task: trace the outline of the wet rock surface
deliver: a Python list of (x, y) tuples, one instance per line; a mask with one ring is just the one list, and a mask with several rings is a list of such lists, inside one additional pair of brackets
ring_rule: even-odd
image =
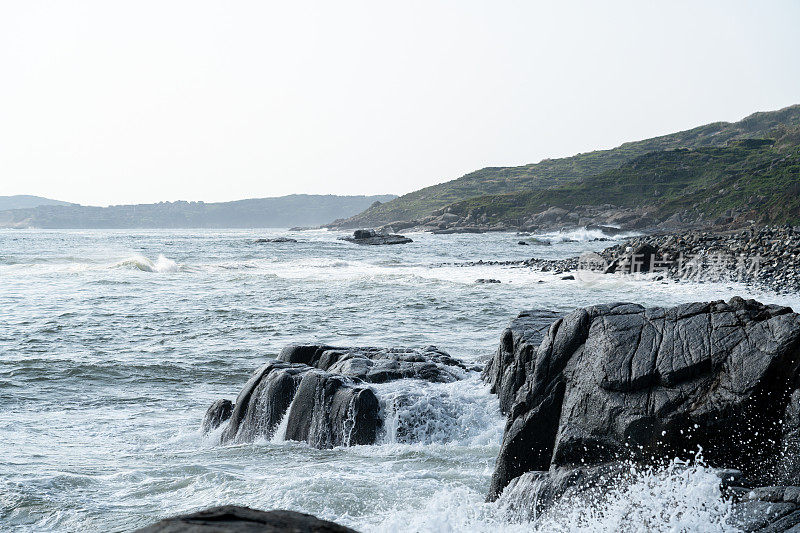
[(532, 374), (535, 353), (549, 327), (561, 315), (555, 312), (543, 310), (522, 311), (509, 325), (502, 333), (500, 344), (491, 360), (487, 364), (482, 373), (482, 378), (491, 385), (491, 389), (499, 398), (501, 410), (505, 415), (509, 412), (515, 400), (517, 392)]
[(137, 531), (137, 533), (282, 533), (286, 532), (307, 533), (355, 533), (354, 530), (329, 521), (318, 519), (312, 515), (284, 510), (262, 511), (240, 506), (226, 505), (165, 519)]
[[(219, 399), (208, 408), (201, 427), (206, 434), (225, 424), (220, 431), (220, 442), (251, 442), (257, 439), (271, 439), (280, 431), (279, 438), (305, 442), (317, 448), (328, 448), (375, 443), (383, 425), (378, 397), (371, 385), (406, 379), (414, 379), (432, 383), (449, 383), (463, 379), (479, 368), (470, 367), (433, 346), (419, 349), (399, 348), (350, 347), (346, 348), (323, 345), (290, 345), (283, 349), (278, 358), (267, 363), (255, 372), (241, 390), (235, 402)], [(395, 408), (414, 401), (413, 394), (392, 397)]]
[(800, 362), (800, 317), (789, 309), (734, 297), (728, 302), (693, 303), (670, 308), (646, 308), (633, 304), (611, 304), (579, 309), (552, 323), (539, 347), (530, 352), (536, 335), (512, 332), (484, 375), (501, 391), (514, 389), (523, 373), (526, 381), (517, 391), (509, 416), (489, 495), (494, 500), (512, 480), (528, 472), (596, 465), (621, 460), (648, 462), (651, 457), (681, 457), (693, 454), (701, 445), (705, 459), (712, 467), (740, 469), (755, 485), (797, 480), (797, 471), (783, 445), (794, 428), (791, 399), (798, 386), (798, 366)]
[(345, 348), (322, 345), (291, 345), (284, 348), (278, 356), (278, 360), (293, 363), (302, 363), (317, 368), (372, 383), (380, 383), (407, 378), (414, 378), (432, 382), (452, 382), (464, 378), (469, 369), (464, 363), (433, 346), (418, 349), (404, 348), (351, 347)]
[(402, 235), (386, 233), (380, 233), (370, 229), (355, 230), (352, 236), (340, 237), (341, 240), (363, 245), (390, 245), (411, 243), (413, 240)]

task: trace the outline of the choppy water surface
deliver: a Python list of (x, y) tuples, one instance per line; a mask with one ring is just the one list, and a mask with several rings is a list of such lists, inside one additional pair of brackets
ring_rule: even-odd
[[(675, 517), (680, 528), (693, 520), (725, 530), (724, 505), (707, 473), (643, 475), (641, 481), (653, 497), (642, 500), (640, 491), (623, 489), (602, 502), (569, 508), (535, 524), (522, 523), (502, 505), (483, 503), (504, 426), (494, 398), (476, 377), (458, 386), (419, 384), (419, 397), (414, 413), (392, 412), (380, 445), (318, 451), (300, 443), (279, 441), (220, 447), (197, 431), (205, 409), (215, 398), (234, 398), (252, 371), (290, 342), (320, 342), (343, 345), (418, 346), (433, 344), (467, 361), (481, 360), (493, 351), (504, 326), (519, 310), (537, 308), (567, 311), (579, 306), (621, 300), (663, 305), (742, 294), (798, 307), (798, 299), (753, 293), (732, 285), (681, 285), (642, 281), (585, 283), (517, 267), (452, 265), (460, 261), (566, 257), (613, 244), (584, 240), (592, 235), (574, 234), (584, 242), (556, 242), (551, 246), (517, 246), (515, 235), (411, 235), (415, 242), (405, 246), (363, 247), (336, 240), (339, 234), (327, 232), (166, 230), (162, 231), (0, 231), (0, 492), (1, 528), (25, 531), (127, 531), (170, 515), (222, 503), (304, 511), (366, 531), (429, 531), (518, 529), (615, 531), (625, 516)], [(418, 416), (430, 421), (411, 442), (392, 433), (392, 417)], [(295, 236), (299, 243), (254, 243), (256, 237)], [(499, 278), (501, 284), (475, 284), (477, 278)], [(391, 399), (394, 384), (387, 384), (380, 395)]]

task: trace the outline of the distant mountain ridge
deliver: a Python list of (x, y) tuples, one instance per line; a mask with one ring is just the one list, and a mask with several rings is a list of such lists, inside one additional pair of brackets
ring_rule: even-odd
[(14, 195), (10, 196), (0, 196), (0, 210), (35, 208), (35, 207), (49, 205), (75, 205), (68, 202), (65, 202), (32, 195)]
[(558, 159), (545, 159), (538, 163), (512, 167), (489, 167), (471, 173), (454, 180), (424, 188), (407, 194), (387, 203), (371, 207), (358, 215), (331, 223), (331, 227), (346, 228), (383, 226), (409, 227), (411, 221), (423, 221), (435, 215), (439, 215), (458, 204), (460, 210), (473, 199), (484, 198), (484, 204), (494, 195), (498, 195), (497, 203), (509, 204), (508, 199), (499, 198), (500, 195), (525, 194), (568, 186), (600, 174), (618, 169), (627, 163), (647, 154), (684, 148), (723, 147), (736, 140), (769, 136), (778, 127), (792, 128), (800, 126), (800, 105), (794, 105), (777, 111), (757, 112), (737, 122), (716, 122), (688, 130), (640, 141), (629, 142), (609, 150), (600, 150)]
[(394, 199), (397, 195), (351, 196), (295, 194), (281, 197), (251, 199), (214, 203), (177, 201), (152, 204), (122, 205), (103, 207), (72, 205), (42, 205), (35, 207), (0, 211), (0, 227), (31, 228), (73, 228), (77, 229), (110, 228), (240, 228), (318, 226), (337, 218), (349, 217), (373, 205)]

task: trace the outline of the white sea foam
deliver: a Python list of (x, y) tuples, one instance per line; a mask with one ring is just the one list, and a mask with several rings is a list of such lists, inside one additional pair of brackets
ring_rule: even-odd
[(640, 235), (642, 234), (638, 232), (626, 232), (610, 234), (598, 229), (577, 228), (572, 230), (549, 232), (534, 235), (535, 237), (552, 243), (567, 242), (589, 242), (593, 241), (614, 239), (615, 240), (624, 239)]
[(118, 262), (113, 265), (114, 268), (133, 268), (141, 271), (148, 272), (158, 273), (177, 272), (179, 267), (177, 263), (160, 253), (155, 262), (137, 253), (136, 255)]
[(394, 443), (409, 444), (456, 443), (460, 445), (483, 445), (500, 442), (504, 422), (498, 406), (497, 398), (489, 392), (489, 387), (480, 381), (477, 373), (468, 379), (451, 383), (431, 383), (413, 379), (402, 380), (374, 386), (381, 406), (381, 414), (384, 420), (381, 442), (387, 444)]

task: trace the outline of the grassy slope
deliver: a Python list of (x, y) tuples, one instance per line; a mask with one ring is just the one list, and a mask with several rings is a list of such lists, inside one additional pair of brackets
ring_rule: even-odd
[(478, 197), (454, 204), (449, 210), (457, 214), (472, 212), (487, 215), (490, 221), (519, 224), (529, 215), (551, 206), (570, 208), (580, 205), (596, 205), (611, 204), (622, 207), (657, 207), (659, 218), (665, 218), (676, 212), (697, 210), (708, 218), (719, 216), (731, 209), (747, 213), (747, 217), (765, 223), (800, 223), (800, 127), (777, 133), (777, 143), (749, 148), (735, 143), (728, 147), (709, 147), (653, 152), (634, 159), (620, 167), (583, 180), (547, 190)]
[(554, 160), (547, 159), (538, 163), (515, 167), (491, 167), (482, 169), (455, 180), (418, 190), (376, 207), (372, 207), (347, 221), (347, 227), (364, 226), (375, 226), (399, 220), (409, 220), (424, 217), (445, 206), (478, 196), (547, 189), (575, 182), (619, 167), (626, 162), (650, 152), (705, 146), (723, 146), (732, 139), (762, 136), (778, 125), (800, 125), (800, 104), (777, 111), (756, 113), (736, 123), (717, 122), (685, 131), (646, 140), (626, 143), (614, 149), (591, 152)]

